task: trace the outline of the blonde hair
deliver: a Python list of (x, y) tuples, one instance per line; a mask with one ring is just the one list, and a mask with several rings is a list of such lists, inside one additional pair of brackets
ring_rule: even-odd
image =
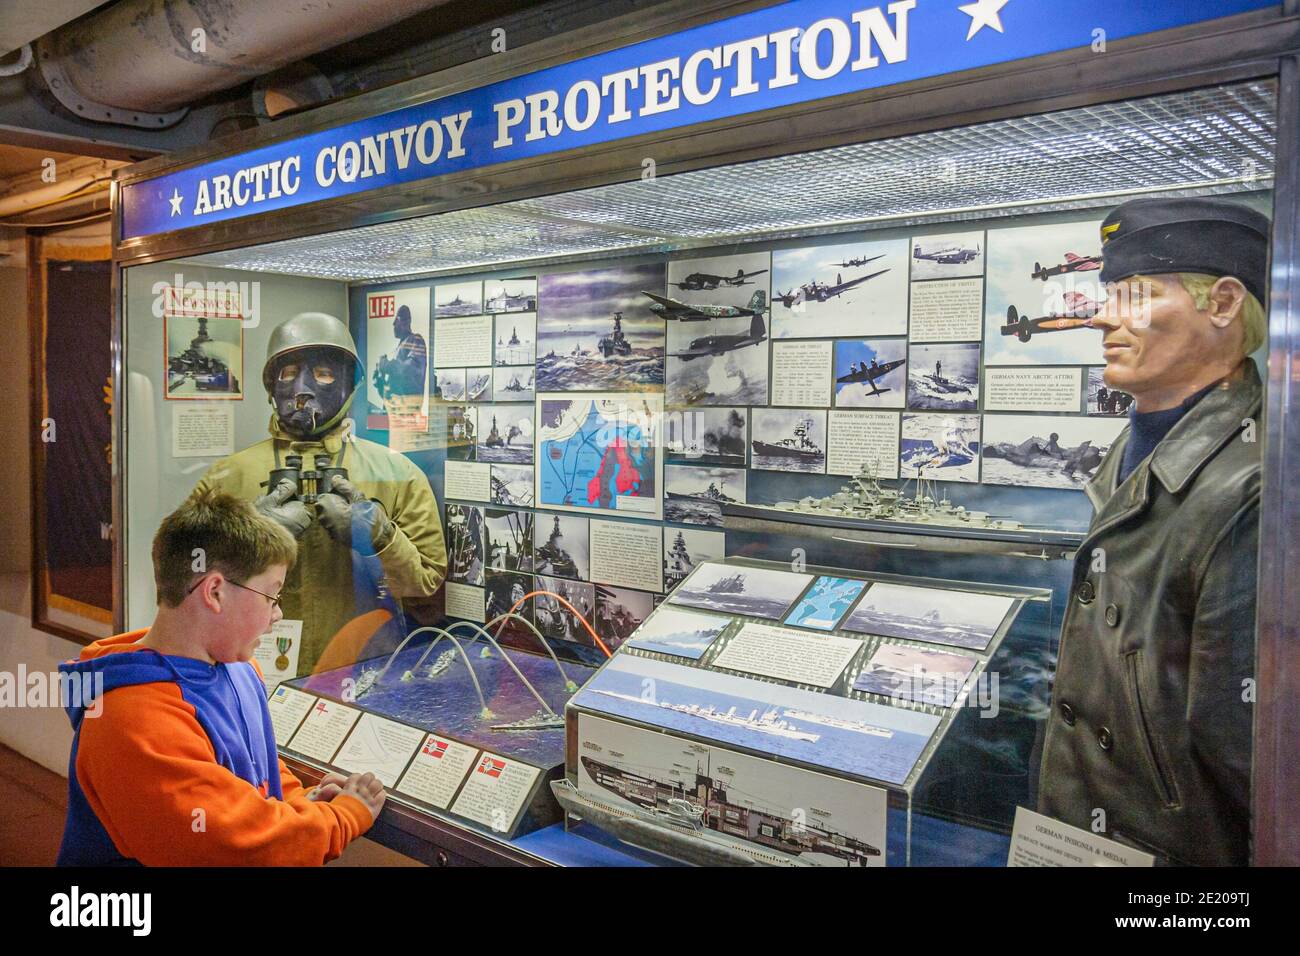
[(183, 602), (196, 574), (218, 570), (233, 582), (243, 582), (275, 565), (293, 566), (297, 556), (297, 542), (289, 532), (273, 520), (257, 513), (250, 503), (215, 489), (195, 491), (176, 511), (164, 519), (153, 539), (152, 554), (158, 602), (174, 608)]
[[(1259, 299), (1252, 293), (1246, 290), (1241, 313), (1243, 327), (1243, 354), (1249, 356), (1263, 345), (1267, 337), (1267, 319), (1265, 311)], [(1201, 310), (1207, 309), (1210, 304), (1210, 291), (1220, 277), (1201, 273), (1177, 273), (1184, 288), (1193, 299), (1197, 308)]]

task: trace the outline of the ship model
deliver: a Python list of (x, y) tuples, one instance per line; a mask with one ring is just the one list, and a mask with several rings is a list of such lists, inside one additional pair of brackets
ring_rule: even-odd
[(802, 461), (820, 461), (824, 459), (825, 454), (823, 449), (810, 439), (814, 422), (810, 419), (802, 419), (795, 425), (791, 436), (773, 443), (756, 440), (751, 442), (754, 454), (758, 455)]
[(626, 337), (622, 330), (623, 312), (613, 312), (614, 326), (611, 334), (603, 337), (599, 340), (597, 346), (602, 355), (608, 359), (615, 355), (624, 356), (632, 355), (632, 344)]
[(563, 729), (565, 725), (565, 719), (563, 715), (546, 710), (539, 710), (534, 715), (512, 722), (490, 725), (490, 729), (496, 731), (527, 731), (557, 729)]
[(723, 503), (723, 516), (769, 519), (777, 515), (808, 516), (810, 524), (819, 524), (848, 529), (881, 529), (879, 525), (904, 524), (914, 526), (917, 530), (952, 529), (993, 532), (987, 536), (1007, 539), (1077, 544), (1082, 535), (1069, 532), (1025, 527), (1019, 520), (968, 509), (951, 501), (944, 492), (941, 497), (934, 481), (926, 478), (922, 472), (898, 489), (882, 487), (870, 463), (864, 463), (856, 474), (834, 494), (823, 497), (808, 496), (795, 501), (779, 501), (774, 505)]
[(754, 865), (803, 866), (816, 865), (804, 855), (819, 854), (843, 861), (845, 865), (867, 865), (868, 859), (881, 856), (881, 849), (845, 834), (805, 821), (797, 822), (788, 814), (733, 801), (729, 784), (697, 765), (693, 782), (662, 780), (648, 772), (637, 772), (583, 755), (580, 760), (588, 777), (619, 800), (579, 789), (567, 779), (552, 783), (552, 790), (565, 810), (629, 842), (697, 865)]

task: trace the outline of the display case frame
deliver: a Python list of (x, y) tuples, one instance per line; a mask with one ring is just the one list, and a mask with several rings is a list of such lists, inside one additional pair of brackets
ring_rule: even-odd
[[(1288, 584), (1300, 571), (1300, 492), (1289, 478), (1300, 468), (1300, 430), (1294, 387), (1300, 338), (1300, 4), (1291, 0), (1277, 6), (1110, 42), (1103, 53), (1082, 44), (1075, 49), (613, 141), (605, 145), (530, 158), (213, 224), (131, 239), (123, 239), (121, 190), (173, 171), (565, 62), (766, 7), (771, 3), (716, 0), (673, 0), (645, 11), (331, 105), (195, 149), (149, 160), (116, 172), (113, 189), (114, 393), (125, 401), (123, 339), (125, 302), (122, 270), (135, 265), (636, 179), (646, 156), (653, 157), (659, 176), (767, 157), (1236, 81), (1265, 79), (1277, 81), (1279, 131), (1276, 156), (1267, 410), (1264, 453), (1258, 593), (1258, 688), (1254, 739), (1255, 863), (1300, 862), (1300, 833), (1292, 796), (1300, 787), (1300, 765), (1289, 748), (1290, 730), (1300, 719), (1300, 595)], [(126, 414), (114, 414), (114, 559), (115, 627), (123, 629), (125, 457)]]

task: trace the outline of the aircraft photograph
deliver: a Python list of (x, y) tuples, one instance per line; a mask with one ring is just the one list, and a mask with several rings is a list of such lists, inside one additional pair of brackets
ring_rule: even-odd
[(747, 273), (742, 269), (738, 269), (734, 275), (721, 275), (699, 272), (689, 274), (682, 281), (670, 283), (682, 291), (696, 291), (717, 289), (721, 285), (732, 287), (755, 284), (750, 280), (769, 271), (765, 269)]
[(766, 310), (767, 304), (766, 294), (761, 290), (753, 293), (748, 306), (727, 306), (687, 303), (646, 291), (642, 293), (654, 302), (648, 307), (663, 318), (691, 322), (705, 321), (722, 318), (746, 317), (763, 314)]
[(913, 258), (917, 260), (927, 260), (942, 264), (962, 264), (972, 261), (981, 253), (978, 243), (974, 249), (953, 246), (941, 249), (928, 253), (923, 252), (923, 248), (920, 244), (914, 247)]
[(869, 280), (885, 274), (890, 269), (885, 269), (847, 281), (843, 280), (842, 274), (837, 274), (835, 284), (821, 282), (815, 279), (801, 285), (797, 290), (793, 289), (784, 293), (774, 293), (773, 301), (780, 301), (787, 310), (802, 302), (824, 302), (837, 297)]
[(1050, 277), (1072, 273), (1100, 270), (1103, 261), (1102, 256), (1082, 256), (1072, 252), (1066, 252), (1064, 263), (1049, 268), (1036, 261), (1031, 274), (1032, 278), (1045, 281)]
[(879, 388), (876, 381), (885, 376), (893, 370), (906, 364), (906, 358), (881, 364), (874, 359), (869, 365), (864, 362), (859, 364), (855, 363), (850, 372), (836, 378), (836, 382), (840, 384), (864, 383), (868, 388), (867, 394), (873, 396), (880, 395), (892, 390), (888, 388)]
[(883, 258), (883, 254), (879, 255), (866, 257), (856, 257), (847, 259), (847, 260), (831, 264), (841, 268), (860, 268), (877, 259)]
[(686, 350), (679, 352), (669, 352), (669, 357), (687, 361), (708, 356), (720, 356), (726, 353), (747, 347), (760, 345), (767, 340), (767, 329), (761, 313), (753, 313), (750, 330), (747, 334), (723, 334), (703, 336), (692, 340)]
[(1070, 292), (1063, 295), (1065, 310), (1060, 313), (1051, 313), (1045, 316), (1033, 318), (1020, 314), (1014, 304), (1008, 307), (1006, 321), (1000, 330), (1003, 336), (1015, 336), (1022, 342), (1029, 342), (1033, 335), (1084, 328), (1093, 329), (1092, 319), (1102, 307), (1094, 300), (1081, 292)]

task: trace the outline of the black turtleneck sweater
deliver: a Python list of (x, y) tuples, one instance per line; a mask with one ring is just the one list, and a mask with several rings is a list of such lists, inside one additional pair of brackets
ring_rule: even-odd
[(1136, 404), (1129, 409), (1130, 425), (1130, 435), (1121, 464), (1118, 479), (1121, 484), (1141, 462), (1148, 457), (1169, 432), (1195, 405), (1220, 383), (1215, 382), (1192, 395), (1179, 405), (1169, 409), (1144, 413), (1138, 412)]

